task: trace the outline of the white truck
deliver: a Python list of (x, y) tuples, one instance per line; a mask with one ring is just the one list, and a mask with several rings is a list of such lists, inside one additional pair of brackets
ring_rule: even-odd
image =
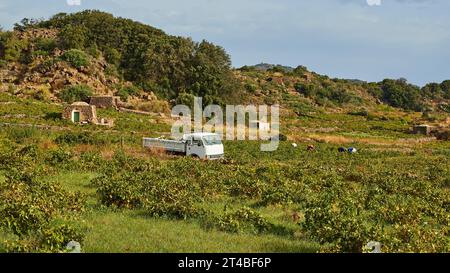
[(157, 148), (164, 149), (165, 151), (184, 155), (197, 157), (201, 159), (211, 160), (220, 159), (224, 157), (224, 147), (221, 138), (218, 134), (208, 133), (194, 133), (190, 134), (185, 134), (181, 140), (170, 140), (158, 138), (143, 138), (143, 148)]

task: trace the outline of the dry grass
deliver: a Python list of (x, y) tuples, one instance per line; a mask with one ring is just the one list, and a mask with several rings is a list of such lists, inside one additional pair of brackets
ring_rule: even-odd
[(94, 145), (86, 144), (78, 144), (74, 146), (73, 149), (76, 152), (74, 153), (80, 154), (97, 150), (95, 146)]
[(45, 150), (56, 150), (58, 147), (59, 146), (52, 141), (53, 140), (48, 139), (44, 139), (44, 140), (40, 142), (39, 147), (40, 149)]

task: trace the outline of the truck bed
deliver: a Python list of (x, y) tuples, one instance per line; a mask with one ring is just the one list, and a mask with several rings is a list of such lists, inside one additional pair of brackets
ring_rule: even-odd
[(143, 147), (150, 148), (161, 148), (165, 150), (170, 152), (181, 153), (186, 153), (186, 145), (184, 141), (179, 141), (162, 139), (154, 138), (144, 138), (143, 141)]

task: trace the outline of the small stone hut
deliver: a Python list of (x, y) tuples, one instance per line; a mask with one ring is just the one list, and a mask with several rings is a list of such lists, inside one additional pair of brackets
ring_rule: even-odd
[(120, 106), (121, 102), (120, 97), (116, 96), (92, 96), (94, 97), (90, 97), (90, 105), (93, 105), (99, 108), (116, 108), (116, 109)]
[(413, 127), (413, 133), (416, 134), (430, 135), (430, 134), (432, 130), (434, 128), (428, 125), (418, 125)]
[(65, 107), (63, 113), (63, 119), (71, 120), (72, 122), (77, 123), (90, 123), (97, 124), (98, 122), (96, 110), (96, 106), (83, 102), (76, 102), (72, 104)]

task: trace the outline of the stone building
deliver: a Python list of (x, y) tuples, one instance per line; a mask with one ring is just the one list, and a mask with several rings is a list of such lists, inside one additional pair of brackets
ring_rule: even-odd
[(90, 98), (90, 105), (93, 105), (99, 108), (115, 108), (115, 109), (119, 108), (121, 103), (120, 98), (121, 97), (115, 96), (94, 96)]
[(430, 134), (432, 130), (434, 128), (428, 125), (418, 125), (413, 127), (413, 133), (416, 134), (430, 135)]
[(77, 123), (90, 123), (97, 124), (98, 122), (96, 110), (96, 106), (87, 104), (88, 103), (82, 102), (76, 102), (72, 104), (65, 107), (63, 113), (63, 119), (71, 120), (72, 122)]

